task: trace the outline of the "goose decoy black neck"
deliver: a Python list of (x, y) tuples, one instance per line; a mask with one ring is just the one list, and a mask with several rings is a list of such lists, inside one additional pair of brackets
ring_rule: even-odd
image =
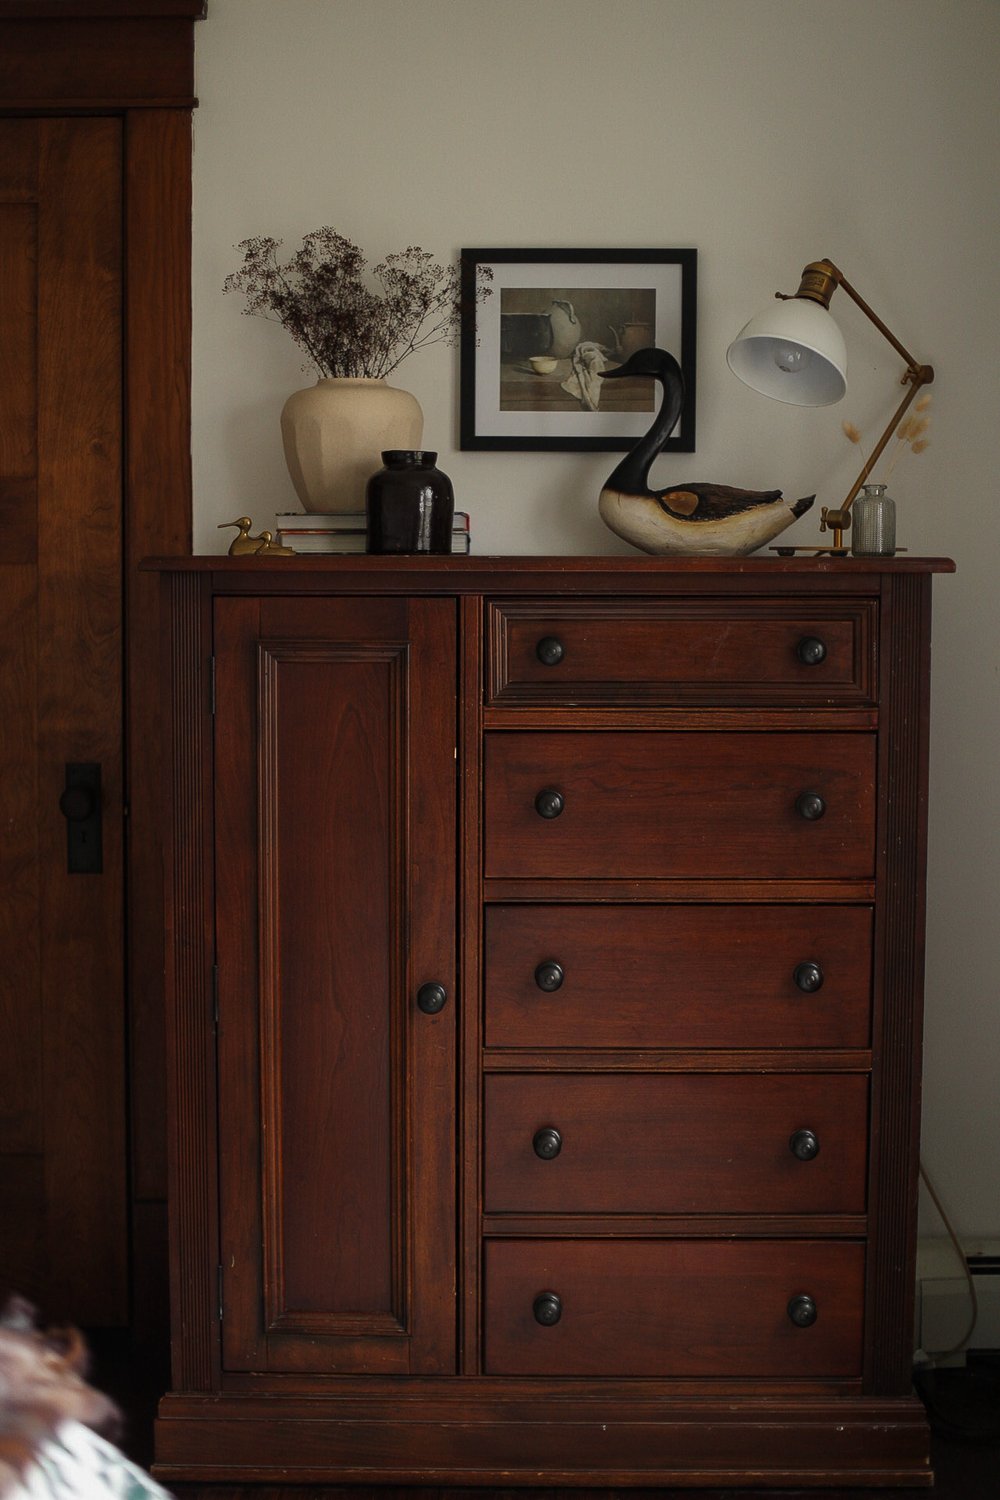
[(663, 388), (659, 410), (653, 423), (645, 435), (626, 456), (609, 477), (607, 486), (628, 494), (645, 495), (653, 493), (648, 486), (648, 475), (653, 463), (675, 427), (683, 410), (685, 395), (683, 374), (677, 361), (669, 352), (656, 348), (638, 350), (621, 366), (602, 372), (604, 379), (651, 376), (657, 379)]

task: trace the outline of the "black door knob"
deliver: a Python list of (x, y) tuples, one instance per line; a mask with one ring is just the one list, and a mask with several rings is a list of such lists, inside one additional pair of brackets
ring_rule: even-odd
[(562, 1307), (561, 1300), (556, 1293), (546, 1292), (535, 1298), (533, 1305), (533, 1311), (536, 1321), (543, 1326), (553, 1326), (560, 1321), (562, 1314)]
[(824, 981), (824, 974), (819, 964), (813, 961), (806, 961), (799, 964), (795, 969), (793, 974), (794, 982), (800, 990), (806, 993), (814, 993), (820, 989)]
[(818, 793), (807, 791), (800, 794), (796, 800), (795, 806), (798, 813), (802, 818), (808, 821), (816, 821), (824, 816), (826, 809), (826, 805), (824, 800)]
[(553, 819), (559, 816), (564, 808), (564, 799), (561, 793), (551, 788), (547, 788), (540, 791), (536, 796), (534, 805), (540, 816), (546, 819)]
[(435, 982), (428, 982), (419, 987), (417, 994), (417, 1005), (423, 1013), (431, 1015), (439, 1013), (445, 1006), (447, 999), (447, 992), (444, 986)]
[(562, 1147), (562, 1139), (558, 1130), (552, 1127), (545, 1127), (535, 1133), (532, 1144), (535, 1154), (541, 1159), (546, 1161), (555, 1159), (560, 1154)]
[(800, 661), (804, 664), (810, 666), (818, 665), (826, 658), (827, 650), (824, 642), (816, 637), (805, 637), (800, 639), (796, 647), (796, 653)]
[(59, 809), (69, 822), (81, 822), (92, 816), (96, 809), (96, 799), (93, 790), (89, 787), (81, 785), (70, 785), (65, 788), (59, 798)]
[(819, 1139), (811, 1129), (799, 1129), (792, 1134), (789, 1141), (789, 1147), (793, 1155), (800, 1161), (811, 1161), (819, 1154)]
[(787, 1312), (790, 1319), (797, 1327), (808, 1327), (815, 1323), (818, 1315), (816, 1304), (808, 1294), (801, 1294), (792, 1298), (787, 1305)]
[(542, 962), (535, 970), (534, 975), (536, 985), (543, 991), (551, 993), (559, 989), (564, 981), (564, 971), (560, 964), (554, 961)]
[(539, 640), (536, 647), (536, 656), (541, 663), (547, 666), (555, 666), (563, 660), (565, 652), (562, 642), (557, 638), (550, 635)]

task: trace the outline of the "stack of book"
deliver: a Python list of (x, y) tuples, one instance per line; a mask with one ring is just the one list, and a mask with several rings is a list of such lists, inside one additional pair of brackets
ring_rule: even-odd
[[(290, 547), (297, 553), (308, 554), (364, 553), (366, 549), (366, 517), (364, 512), (351, 513), (278, 513), (276, 517), (275, 538), (278, 544)], [(453, 554), (471, 552), (469, 517), (466, 512), (456, 511), (454, 516), (451, 550)]]

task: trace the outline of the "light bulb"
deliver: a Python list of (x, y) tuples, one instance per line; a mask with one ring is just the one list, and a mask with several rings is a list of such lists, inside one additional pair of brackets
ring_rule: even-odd
[(800, 345), (790, 344), (778, 344), (775, 349), (773, 355), (774, 365), (784, 373), (796, 375), (801, 373), (810, 364), (810, 352)]

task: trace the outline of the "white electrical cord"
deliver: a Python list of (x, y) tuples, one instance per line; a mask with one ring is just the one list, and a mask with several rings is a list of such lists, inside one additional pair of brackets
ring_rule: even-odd
[(952, 1347), (946, 1350), (924, 1350), (924, 1355), (933, 1360), (944, 1359), (960, 1352), (968, 1343), (975, 1329), (978, 1317), (978, 1301), (973, 1277), (969, 1268), (967, 1258), (958, 1239), (955, 1231), (921, 1161), (919, 1165), (919, 1173), (958, 1257), (968, 1286), (970, 1303), (970, 1319), (968, 1328), (961, 1339)]

